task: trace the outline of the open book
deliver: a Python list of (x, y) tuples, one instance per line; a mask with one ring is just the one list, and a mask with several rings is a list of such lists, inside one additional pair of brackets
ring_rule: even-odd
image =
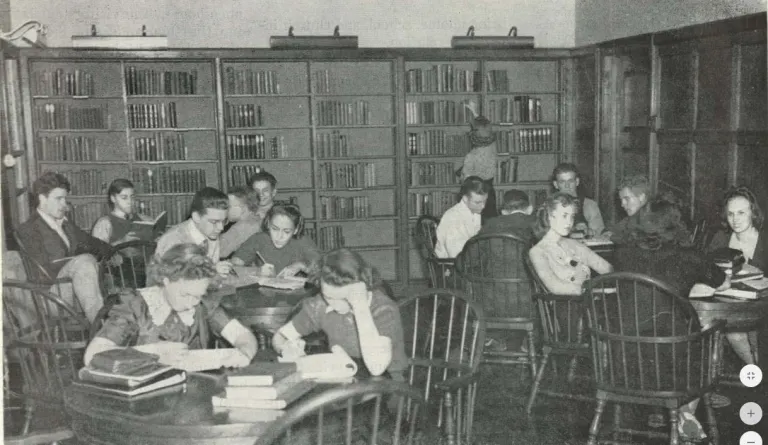
[(168, 222), (167, 212), (163, 211), (154, 220), (146, 221), (134, 221), (132, 224), (132, 230), (139, 239), (152, 241), (159, 237), (166, 229)]

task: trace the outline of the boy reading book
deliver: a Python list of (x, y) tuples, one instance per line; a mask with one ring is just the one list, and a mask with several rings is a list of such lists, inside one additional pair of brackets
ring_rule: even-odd
[[(107, 190), (107, 203), (110, 209), (110, 213), (98, 219), (92, 229), (92, 236), (110, 244), (115, 245), (125, 242), (140, 239), (153, 240), (157, 237), (153, 231), (143, 231), (138, 223), (154, 222), (150, 217), (136, 213), (134, 207), (134, 184), (126, 179), (119, 178), (112, 181)], [(137, 229), (141, 230), (141, 234), (137, 233)]]
[(302, 337), (317, 331), (325, 331), (331, 347), (338, 345), (359, 364), (358, 368), (376, 376), (387, 372), (391, 378), (402, 381), (407, 364), (404, 348), (403, 329), (398, 307), (384, 292), (376, 270), (367, 264), (358, 254), (347, 249), (338, 249), (325, 255), (311, 267), (310, 279), (320, 286), (321, 294), (305, 300), (300, 310), (287, 324), (280, 328), (273, 338), (273, 348), (287, 360), (304, 354)]

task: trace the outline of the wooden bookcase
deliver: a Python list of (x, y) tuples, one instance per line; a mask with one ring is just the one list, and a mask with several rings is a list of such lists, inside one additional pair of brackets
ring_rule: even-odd
[(127, 178), (135, 183), (139, 211), (152, 216), (168, 210), (170, 224), (174, 224), (186, 219), (193, 192), (206, 185), (219, 186), (218, 157), (215, 150), (216, 132), (214, 73), (212, 61), (135, 61), (129, 60), (107, 61), (90, 61), (41, 59), (30, 61), (29, 90), (31, 97), (32, 135), (37, 174), (50, 170), (58, 171), (68, 177), (71, 183), (71, 218), (84, 229), (89, 231), (96, 219), (107, 212), (106, 187), (115, 178)]
[(423, 278), (422, 264), (414, 236), (415, 221), (423, 214), (438, 216), (457, 202), (460, 179), (454, 172), (460, 168), (469, 149), (468, 132), (472, 114), (464, 105), (473, 102), (480, 113), (493, 123), (499, 151), (495, 187), (499, 206), (503, 201), (503, 193), (511, 189), (519, 189), (527, 192), (534, 206), (542, 202), (551, 189), (550, 175), (553, 169), (561, 159), (563, 148), (563, 123), (564, 91), (561, 79), (565, 66), (565, 59), (542, 50), (530, 58), (475, 57), (468, 60), (453, 59), (405, 60), (406, 92), (406, 144), (408, 160), (407, 183), (407, 200), (410, 238), (409, 249), (410, 278)]
[[(124, 177), (135, 181), (142, 210), (151, 215), (167, 209), (172, 224), (184, 219), (194, 190), (206, 184), (224, 190), (247, 181), (258, 166), (278, 178), (278, 199), (298, 203), (307, 220), (306, 231), (323, 250), (343, 245), (357, 251), (381, 272), (384, 279), (403, 282), (424, 276), (411, 234), (417, 213), (438, 215), (455, 202), (459, 184), (454, 174), (467, 150), (468, 113), (461, 103), (472, 99), (483, 114), (492, 118), (503, 144), (502, 159), (516, 164), (497, 186), (499, 195), (512, 187), (527, 190), (536, 204), (550, 190), (549, 175), (561, 157), (567, 130), (562, 120), (565, 83), (561, 81), (570, 52), (566, 50), (485, 51), (398, 49), (287, 51), (253, 50), (91, 51), (52, 49), (21, 51), (20, 62), (26, 121), (31, 180), (45, 170), (58, 170), (73, 179), (73, 220), (86, 230), (106, 211), (106, 187), (113, 178)], [(419, 195), (429, 200), (429, 206), (415, 207)]]

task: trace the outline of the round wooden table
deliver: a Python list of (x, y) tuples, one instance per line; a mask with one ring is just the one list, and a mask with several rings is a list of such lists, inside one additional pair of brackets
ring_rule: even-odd
[(768, 316), (768, 292), (762, 292), (761, 297), (755, 300), (739, 300), (719, 297), (695, 298), (688, 299), (697, 312), (702, 326), (706, 326), (716, 320), (723, 320), (727, 322), (725, 328), (726, 332), (746, 332), (756, 330), (764, 326)]
[(65, 407), (71, 418), (73, 431), (81, 442), (96, 444), (146, 445), (158, 444), (169, 445), (221, 444), (236, 445), (252, 445), (269, 423), (229, 423), (227, 412), (215, 413), (210, 398), (224, 388), (224, 375), (191, 373), (188, 378), (185, 391), (168, 392), (163, 390), (144, 398), (123, 399), (93, 392), (71, 386), (64, 391)]

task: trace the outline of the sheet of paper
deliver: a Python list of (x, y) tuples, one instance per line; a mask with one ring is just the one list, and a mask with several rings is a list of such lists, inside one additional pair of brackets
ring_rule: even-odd
[(272, 277), (260, 277), (257, 282), (261, 285), (267, 287), (290, 290), (295, 290), (303, 288), (306, 283), (306, 279), (297, 277), (280, 278)]
[(225, 363), (229, 362), (228, 358), (235, 354), (241, 354), (236, 348), (223, 348), (221, 349), (211, 349), (189, 350), (171, 352), (164, 354), (160, 357), (159, 362), (180, 369), (190, 372), (194, 372), (219, 369)]
[(232, 286), (236, 288), (247, 286), (258, 283), (261, 278), (259, 274), (260, 268), (256, 267), (234, 266), (233, 265), (234, 275), (227, 275), (222, 282), (226, 285)]
[(763, 277), (759, 279), (743, 281), (742, 283), (747, 286), (756, 290), (763, 290), (768, 288), (768, 278), (764, 277)]
[(689, 298), (705, 298), (713, 296), (716, 290), (710, 286), (700, 283), (694, 285), (689, 293)]

